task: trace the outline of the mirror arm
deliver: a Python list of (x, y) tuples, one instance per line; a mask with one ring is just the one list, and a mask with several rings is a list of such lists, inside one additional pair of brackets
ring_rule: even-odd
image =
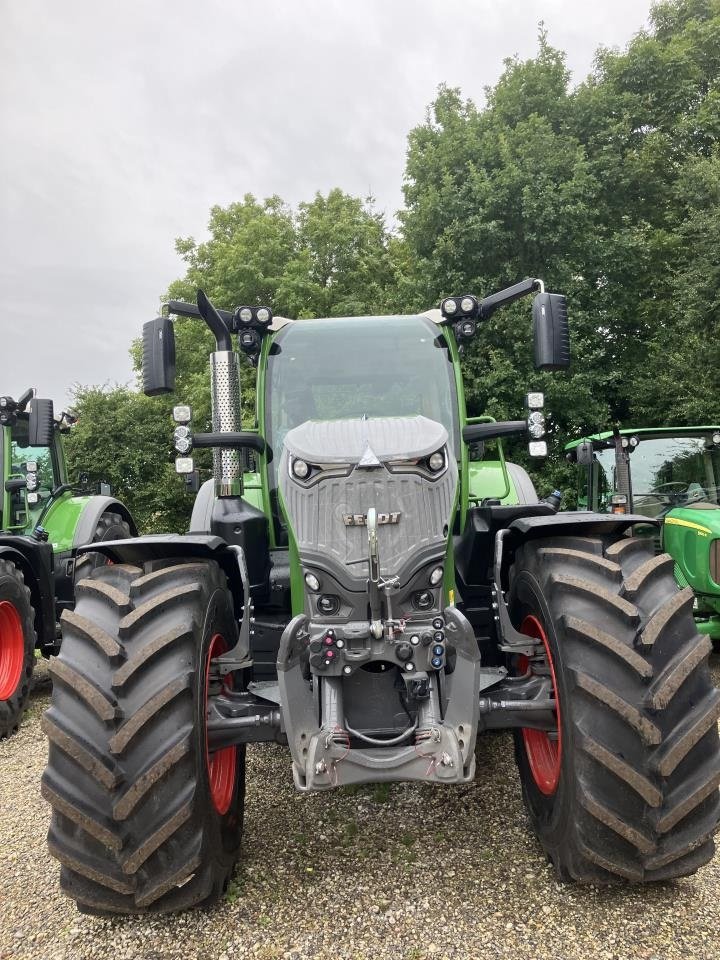
[(527, 278), (525, 280), (483, 298), (480, 302), (479, 317), (486, 320), (500, 307), (511, 303), (520, 298), (537, 291), (543, 292), (544, 283), (539, 279)]

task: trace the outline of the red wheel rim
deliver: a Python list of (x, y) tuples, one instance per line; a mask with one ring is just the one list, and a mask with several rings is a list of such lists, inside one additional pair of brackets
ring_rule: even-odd
[[(524, 619), (520, 628), (520, 632), (533, 638), (542, 640), (550, 673), (553, 695), (556, 704), (557, 726), (557, 739), (551, 739), (547, 732), (535, 729), (521, 728), (530, 770), (537, 788), (546, 796), (551, 796), (555, 793), (560, 779), (562, 754), (562, 742), (561, 721), (558, 690), (552, 657), (546, 633), (539, 619), (531, 614)], [(524, 671), (532, 664), (527, 657), (521, 657), (520, 668)]]
[[(232, 801), (236, 777), (237, 759), (237, 746), (226, 747), (211, 754), (209, 750), (206, 726), (206, 759), (210, 792), (214, 807), (219, 814), (224, 815), (228, 810)], [(212, 637), (207, 657), (206, 672), (205, 714), (207, 718), (207, 711), (210, 680), (210, 666), (212, 660), (228, 650), (228, 646), (221, 634), (217, 634)], [(228, 688), (232, 687), (232, 679), (228, 676), (224, 682), (224, 686)]]
[(23, 669), (25, 640), (20, 616), (14, 604), (8, 601), (0, 601), (0, 701), (8, 700), (16, 690), (20, 682)]

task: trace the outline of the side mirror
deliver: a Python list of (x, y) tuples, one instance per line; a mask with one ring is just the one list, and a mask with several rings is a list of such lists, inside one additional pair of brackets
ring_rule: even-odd
[(143, 324), (143, 344), (142, 367), (143, 391), (148, 397), (173, 392), (175, 384), (175, 343), (172, 322), (168, 317), (159, 317)]
[(575, 448), (576, 456), (576, 461), (579, 465), (588, 466), (592, 464), (594, 455), (593, 446), (591, 441), (585, 440), (578, 444), (579, 445)]
[(53, 400), (33, 398), (30, 402), (28, 426), (28, 447), (48, 447), (52, 445), (54, 424)]
[(560, 294), (540, 293), (534, 298), (533, 309), (534, 364), (538, 370), (553, 371), (565, 369), (570, 366), (570, 344), (566, 297)]

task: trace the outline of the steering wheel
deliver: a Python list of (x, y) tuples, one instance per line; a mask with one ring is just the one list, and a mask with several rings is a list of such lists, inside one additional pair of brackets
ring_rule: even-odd
[(679, 492), (688, 490), (689, 484), (682, 481), (671, 481), (656, 485), (648, 493), (660, 493), (667, 489), (669, 493), (673, 488)]

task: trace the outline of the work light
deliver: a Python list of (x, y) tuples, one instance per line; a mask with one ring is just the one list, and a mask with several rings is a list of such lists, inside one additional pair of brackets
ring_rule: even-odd
[(256, 311), (256, 316), (257, 320), (261, 325), (266, 326), (270, 324), (272, 319), (272, 314), (269, 308), (265, 307), (259, 307)]
[(238, 321), (243, 324), (250, 324), (253, 319), (253, 313), (251, 308), (246, 306), (236, 308), (235, 316)]
[(194, 462), (192, 457), (177, 457), (175, 463), (176, 474), (191, 474), (194, 469)]
[(531, 457), (546, 457), (548, 452), (547, 443), (545, 440), (537, 441), (538, 440), (529, 442), (528, 447), (528, 452)]
[(544, 394), (541, 392), (535, 391), (533, 392), (527, 392), (525, 401), (527, 409), (532, 410), (541, 410), (544, 406)]
[(173, 408), (172, 416), (175, 423), (186, 425), (192, 420), (192, 408), (188, 405), (178, 405)]

